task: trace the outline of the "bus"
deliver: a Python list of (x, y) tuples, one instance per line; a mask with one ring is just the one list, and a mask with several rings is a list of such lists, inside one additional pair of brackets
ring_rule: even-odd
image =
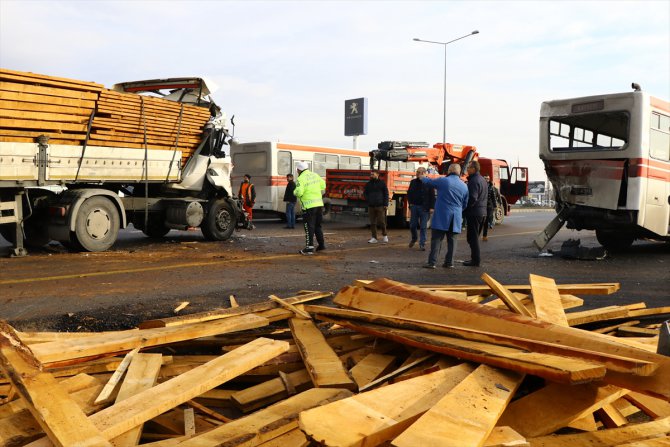
[(670, 103), (642, 92), (636, 83), (631, 92), (549, 101), (542, 103), (540, 121), (540, 157), (543, 161), (547, 175), (553, 186), (558, 216), (536, 240), (538, 248), (549, 241), (565, 222), (570, 229), (595, 231), (600, 244), (611, 249), (626, 249), (638, 238), (648, 238), (668, 241), (670, 225)]
[[(369, 152), (333, 148), (321, 147), (275, 142), (251, 142), (239, 144), (231, 144), (230, 153), (234, 167), (232, 181), (235, 192), (239, 186), (244, 174), (249, 174), (256, 189), (256, 202), (254, 208), (254, 214), (267, 214), (281, 217), (285, 217), (285, 204), (282, 200), (287, 183), (286, 174), (292, 174), (297, 178), (296, 166), (298, 162), (306, 162), (312, 171), (318, 174), (325, 180), (327, 169), (369, 169)], [(299, 201), (295, 209), (299, 211)]]

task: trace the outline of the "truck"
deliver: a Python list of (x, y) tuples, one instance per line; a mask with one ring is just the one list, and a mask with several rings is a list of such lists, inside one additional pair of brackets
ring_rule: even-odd
[[(501, 224), (510, 210), (510, 206), (527, 194), (528, 184), (528, 169), (524, 167), (510, 168), (506, 161), (480, 157), (475, 146), (446, 143), (436, 143), (431, 147), (427, 142), (393, 141), (384, 141), (379, 143), (377, 149), (369, 152), (371, 169), (380, 170), (380, 179), (388, 185), (390, 202), (387, 211), (390, 223), (396, 226), (406, 226), (409, 221), (409, 207), (406, 196), (409, 185), (415, 174), (415, 170), (397, 169), (394, 163), (414, 163), (413, 167), (426, 166), (430, 177), (446, 173), (450, 164), (457, 163), (461, 166), (463, 174), (461, 178), (466, 179), (465, 168), (471, 160), (480, 161), (482, 175), (489, 175), (494, 185), (501, 193), (495, 213), (495, 224)], [(369, 178), (370, 170), (328, 169), (326, 181), (326, 196), (330, 201), (330, 211), (335, 215), (340, 213), (363, 215), (366, 211), (363, 189)]]
[(633, 91), (545, 101), (541, 104), (539, 153), (555, 195), (556, 216), (534, 240), (536, 247), (542, 251), (563, 225), (575, 230), (594, 230), (598, 242), (608, 250), (626, 250), (637, 238), (670, 242), (670, 102), (644, 93), (638, 84), (632, 83)]
[(226, 116), (211, 98), (210, 87), (202, 77), (172, 78), (120, 83), (108, 90), (100, 84), (4, 69), (0, 69), (0, 234), (13, 244), (12, 256), (27, 255), (26, 247), (39, 247), (54, 240), (75, 251), (105, 251), (114, 244), (120, 230), (131, 223), (151, 238), (164, 237), (171, 230), (199, 227), (207, 240), (227, 240), (236, 228), (248, 227), (249, 223), (239, 202), (233, 195), (230, 180), (232, 164), (224, 149), (232, 137), (228, 130)]

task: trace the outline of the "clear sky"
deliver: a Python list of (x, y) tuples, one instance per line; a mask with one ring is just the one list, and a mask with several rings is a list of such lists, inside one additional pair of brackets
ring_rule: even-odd
[(538, 114), (543, 100), (628, 91), (632, 81), (659, 98), (670, 99), (670, 0), (608, 1), (332, 1), (74, 1), (0, 0), (0, 67), (97, 82), (110, 87), (117, 82), (168, 77), (205, 76), (220, 85), (213, 97), (229, 116), (236, 115), (236, 138), (242, 142), (266, 140), (350, 148), (352, 139), (344, 136), (344, 99), (367, 97), (369, 104), (368, 135), (359, 137), (359, 150), (375, 149), (379, 141), (399, 139), (435, 143), (442, 139), (444, 55), (443, 46), (414, 42), (413, 37), (444, 42), (477, 30), (481, 32), (447, 46), (447, 142), (476, 145), (482, 155), (530, 167), (530, 180), (545, 180), (538, 154)]

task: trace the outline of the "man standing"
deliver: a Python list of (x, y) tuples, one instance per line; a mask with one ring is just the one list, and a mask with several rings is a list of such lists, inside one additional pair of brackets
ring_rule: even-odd
[(364, 196), (368, 206), (369, 217), (371, 230), (371, 239), (367, 242), (373, 244), (378, 243), (377, 232), (377, 225), (379, 225), (383, 236), (382, 243), (388, 243), (388, 239), (386, 227), (386, 212), (389, 200), (389, 193), (385, 182), (379, 179), (379, 172), (374, 169), (370, 171), (370, 181), (365, 185), (364, 192)]
[(286, 177), (287, 181), (287, 184), (284, 195), (283, 200), (286, 204), (286, 218), (287, 224), (285, 228), (291, 229), (295, 228), (295, 206), (297, 199), (294, 193), (296, 186), (293, 175), (289, 173)]
[(469, 195), (468, 204), (465, 212), (467, 224), (467, 240), (471, 250), (471, 259), (462, 263), (464, 265), (478, 267), (481, 263), (479, 243), (479, 236), (485, 223), (487, 213), (488, 187), (485, 180), (480, 174), (480, 165), (478, 161), (471, 161), (468, 166), (467, 170), (468, 174), (468, 189)]
[[(322, 209), (324, 205), (322, 195), (326, 187), (325, 181), (317, 174), (309, 170), (309, 165), (305, 162), (298, 162), (297, 167), (298, 177), (294, 193), (301, 203), (306, 241), (306, 246), (299, 253), (305, 255), (313, 255), (315, 251), (319, 251), (326, 249), (322, 227)], [(318, 245), (315, 250), (314, 241), (315, 235)]]
[(242, 202), (243, 208), (247, 214), (248, 218), (248, 228), (251, 229), (255, 227), (252, 224), (252, 217), (253, 207), (255, 203), (256, 194), (254, 185), (250, 181), (251, 178), (249, 174), (245, 174), (243, 177), (243, 181), (239, 188), (238, 195)]
[(493, 229), (494, 226), (495, 212), (497, 208), (500, 201), (500, 196), (498, 191), (490, 179), (489, 175), (484, 175), (484, 178), (487, 183), (487, 189), (488, 193), (487, 200), (487, 213), (485, 225), (483, 227), (483, 235), (482, 240), (487, 241), (488, 239), (488, 230)]
[(419, 167), (416, 172), (416, 178), (411, 181), (407, 193), (407, 198), (410, 209), (410, 224), (411, 240), (409, 244), (409, 248), (413, 247), (417, 241), (417, 227), (420, 227), (419, 236), (419, 248), (425, 251), (426, 234), (427, 224), (435, 204), (435, 192), (433, 187), (428, 184), (424, 184), (420, 179), (426, 175), (426, 169), (423, 167)]
[(448, 248), (443, 267), (448, 268), (454, 268), (453, 259), (456, 248), (456, 235), (461, 232), (463, 213), (468, 203), (468, 189), (460, 178), (461, 169), (459, 164), (454, 163), (449, 166), (446, 177), (433, 179), (423, 176), (422, 181), (426, 184), (433, 186), (437, 192), (437, 198), (432, 222), (431, 239), (431, 247), (428, 262), (424, 267), (434, 269), (437, 261), (437, 256), (445, 234), (447, 238)]

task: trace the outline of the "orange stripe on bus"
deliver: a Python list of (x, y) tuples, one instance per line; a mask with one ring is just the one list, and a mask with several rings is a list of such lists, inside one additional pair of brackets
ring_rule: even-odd
[(666, 101), (652, 96), (651, 98), (650, 96), (650, 102), (651, 106), (662, 110), (670, 113), (670, 103)]
[(355, 156), (364, 157), (368, 157), (368, 153), (363, 151), (357, 151), (351, 150), (330, 148), (311, 146), (304, 146), (292, 144), (284, 143), (277, 143), (277, 149), (292, 150), (311, 152), (318, 152), (334, 154), (350, 155)]

